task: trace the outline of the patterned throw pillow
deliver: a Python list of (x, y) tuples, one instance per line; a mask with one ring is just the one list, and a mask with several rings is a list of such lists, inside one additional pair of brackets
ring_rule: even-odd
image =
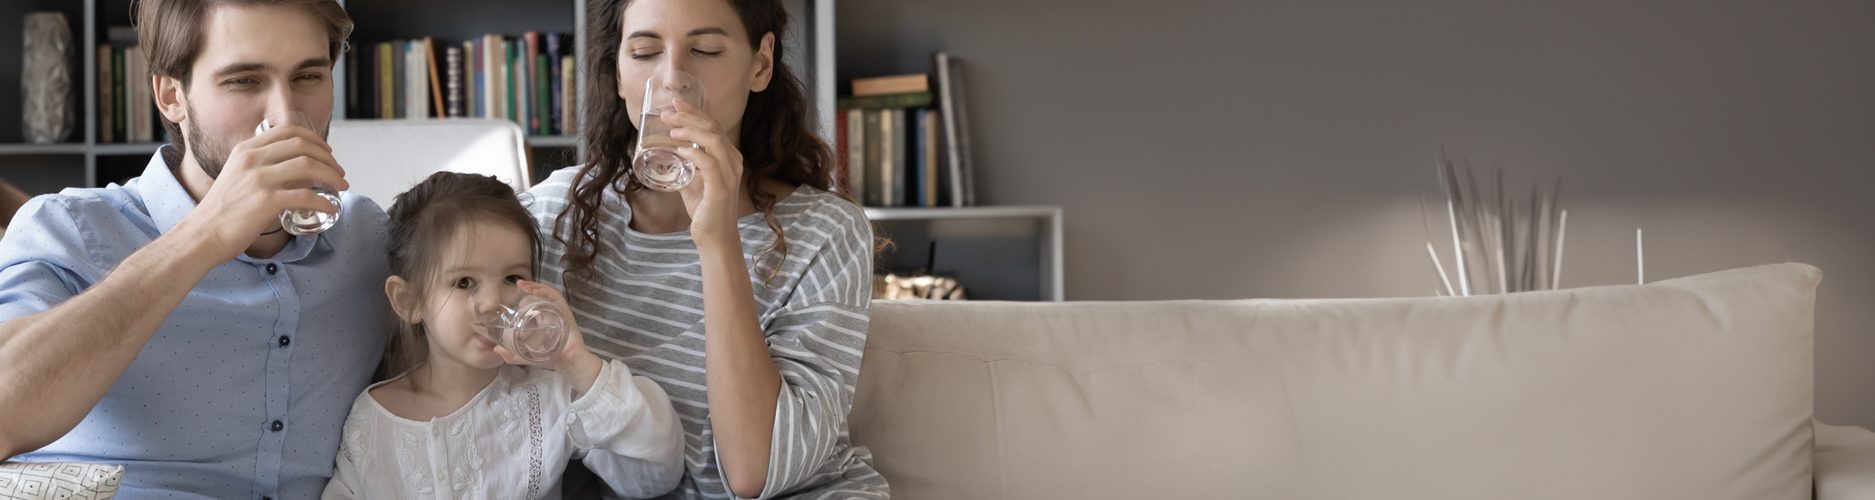
[(122, 478), (123, 469), (121, 465), (88, 464), (78, 463), (48, 463), (6, 462), (0, 464), (0, 500), (75, 499), (93, 500), (114, 498)]

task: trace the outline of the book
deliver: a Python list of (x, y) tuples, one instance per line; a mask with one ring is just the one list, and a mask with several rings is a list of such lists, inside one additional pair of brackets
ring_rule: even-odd
[(379, 104), (376, 118), (391, 119), (397, 116), (396, 89), (394, 82), (394, 77), (396, 66), (392, 43), (388, 42), (377, 43), (378, 55), (378, 68), (377, 75), (378, 81), (377, 100)]
[(482, 48), (482, 59), (488, 71), (488, 89), (483, 92), (488, 100), (488, 115), (483, 118), (495, 118), (495, 120), (508, 120), (508, 79), (502, 70), (508, 59), (508, 47), (504, 47), (501, 36), (488, 36)]
[(359, 102), (359, 108), (350, 115), (354, 118), (376, 118), (378, 111), (377, 103), (376, 50), (374, 44), (362, 44), (349, 58), (357, 61), (357, 82), (348, 93), (357, 95)]
[(890, 109), (885, 111), (888, 130), (886, 143), (890, 153), (882, 154), (886, 163), (883, 167), (888, 183), (887, 206), (909, 206), (908, 194), (909, 168), (908, 126), (907, 109)]
[(853, 90), (852, 95), (857, 96), (868, 96), (925, 92), (929, 92), (929, 78), (927, 74), (919, 73), (854, 79), (852, 83)]
[(919, 184), (923, 191), (920, 206), (927, 207), (939, 207), (939, 155), (938, 112), (928, 109), (917, 109), (918, 130), (921, 135), (919, 142), (920, 147), (917, 151), (921, 156), (918, 162), (921, 175)]
[(578, 85), (576, 75), (577, 69), (574, 55), (561, 55), (561, 77), (563, 90), (561, 98), (563, 102), (562, 106), (567, 111), (563, 114), (560, 134), (575, 135), (579, 133), (578, 120), (579, 115), (577, 95)]
[(540, 129), (541, 121), (539, 114), (538, 83), (537, 76), (540, 72), (538, 58), (541, 52), (541, 41), (539, 32), (525, 32), (522, 39), (522, 48), (521, 79), (525, 82), (524, 90), (519, 97), (526, 102), (526, 111), (522, 117), (521, 124), (524, 131), (529, 135), (538, 134)]
[(838, 108), (849, 109), (855, 108), (866, 109), (917, 108), (929, 107), (933, 101), (933, 95), (929, 92), (916, 92), (910, 93), (866, 96), (850, 96), (840, 97), (837, 101)]
[(850, 189), (845, 185), (849, 175), (848, 154), (848, 134), (847, 115), (844, 111), (836, 114), (834, 119), (836, 131), (834, 135), (833, 156), (834, 167), (829, 175), (828, 184), (832, 191), (850, 195)]
[(476, 106), (476, 97), (481, 95), (476, 93), (476, 71), (474, 51), (474, 38), (469, 41), (464, 41), (461, 50), (463, 54), (463, 116), (481, 116), (475, 113), (482, 109)]
[(901, 200), (901, 206), (920, 207), (925, 206), (924, 191), (924, 171), (930, 167), (924, 163), (923, 149), (929, 146), (924, 143), (923, 123), (922, 116), (925, 109), (905, 109), (906, 146), (904, 158), (906, 167), (902, 170), (907, 174), (901, 182), (906, 194)]
[(128, 79), (126, 88), (129, 98), (127, 108), (130, 121), (126, 126), (131, 142), (149, 142), (153, 140), (152, 125), (153, 92), (148, 74), (148, 65), (139, 46), (132, 46), (125, 49), (125, 62)]
[(525, 101), (518, 99), (520, 95), (525, 95), (524, 80), (519, 73), (523, 69), (520, 65), (522, 48), (519, 43), (511, 40), (504, 40), (505, 51), (503, 55), (504, 98), (507, 102), (505, 118), (525, 128), (524, 118), (526, 114)]
[(427, 63), (427, 73), (428, 89), (430, 98), (428, 102), (430, 106), (426, 113), (418, 117), (425, 118), (435, 116), (444, 116), (445, 105), (440, 72), (439, 71), (438, 55), (433, 38), (425, 37), (416, 45), (419, 52), (419, 57)]
[(113, 102), (115, 94), (113, 84), (113, 66), (112, 45), (105, 43), (97, 47), (98, 81), (97, 89), (98, 93), (97, 105), (98, 119), (97, 135), (99, 143), (111, 143), (116, 142), (113, 127), (115, 116)]
[(464, 100), (464, 86), (462, 80), (462, 48), (454, 45), (445, 47), (444, 51), (446, 88), (446, 110), (443, 116), (450, 117), (465, 117)]
[(526, 77), (526, 47), (522, 40), (516, 39), (509, 44), (509, 60), (508, 64), (509, 80), (511, 84), (509, 97), (514, 105), (511, 109), (511, 119), (525, 131), (528, 127), (527, 119), (530, 112), (529, 102), (527, 98), (529, 83)]
[(113, 49), (112, 55), (114, 99), (116, 111), (112, 124), (114, 136), (121, 142), (126, 143), (131, 142), (127, 129), (129, 122), (130, 99), (126, 92), (125, 49), (120, 46)]
[(882, 151), (882, 118), (883, 110), (865, 110), (862, 114), (863, 118), (864, 156), (863, 165), (865, 170), (863, 190), (864, 196), (863, 206), (884, 206), (883, 190)]
[(863, 203), (864, 197), (867, 193), (866, 186), (866, 158), (867, 138), (865, 134), (865, 110), (851, 109), (844, 113), (847, 128), (846, 159), (848, 171), (845, 186), (854, 201)]
[(543, 53), (536, 55), (536, 62), (534, 67), (539, 71), (533, 75), (534, 81), (533, 89), (534, 97), (533, 118), (535, 124), (533, 128), (534, 133), (541, 135), (548, 135), (552, 133), (551, 109), (553, 101), (552, 94), (552, 82), (559, 80), (545, 70), (550, 66), (548, 56)]
[(543, 76), (549, 80), (547, 94), (549, 102), (547, 106), (546, 133), (551, 134), (564, 134), (565, 130), (562, 126), (565, 110), (561, 96), (566, 88), (563, 84), (561, 61), (563, 56), (562, 33), (549, 33), (545, 39), (545, 56), (548, 60), (546, 65), (547, 69)]
[(341, 57), (344, 61), (343, 67), (345, 75), (344, 87), (347, 91), (344, 106), (346, 116), (360, 116), (359, 95), (354, 89), (358, 88), (359, 69), (358, 64), (358, 58), (351, 54), (342, 54)]
[(934, 67), (937, 74), (939, 111), (941, 117), (943, 132), (941, 140), (945, 146), (946, 167), (950, 182), (951, 206), (956, 207), (975, 206), (975, 201), (967, 119), (961, 60), (941, 50), (934, 55)]

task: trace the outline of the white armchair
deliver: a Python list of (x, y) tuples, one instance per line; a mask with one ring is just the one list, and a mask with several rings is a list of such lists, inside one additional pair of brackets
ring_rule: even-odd
[(395, 196), (434, 172), (450, 171), (491, 175), (511, 185), (518, 191), (529, 188), (532, 178), (528, 164), (526, 147), (521, 129), (510, 121), (481, 119), (441, 119), (437, 120), (342, 120), (333, 123), (328, 137), (335, 157), (345, 169), (352, 192), (370, 198), (388, 210)]

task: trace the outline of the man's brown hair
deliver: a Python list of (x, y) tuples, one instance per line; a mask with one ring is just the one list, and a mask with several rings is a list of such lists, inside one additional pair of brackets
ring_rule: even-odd
[[(132, 7), (139, 41), (151, 74), (171, 77), (181, 81), (183, 90), (188, 88), (194, 62), (200, 54), (205, 37), (203, 27), (207, 21), (207, 14), (215, 7), (226, 5), (283, 5), (300, 6), (324, 23), (328, 38), (328, 57), (334, 64), (347, 48), (346, 42), (354, 27), (349, 15), (336, 0), (133, 0)], [(172, 144), (182, 145), (183, 138), (178, 124), (162, 118)]]

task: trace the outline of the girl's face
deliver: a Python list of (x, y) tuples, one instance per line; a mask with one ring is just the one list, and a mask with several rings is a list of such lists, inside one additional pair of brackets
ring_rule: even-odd
[(750, 93), (765, 90), (772, 76), (774, 36), (770, 34), (755, 34), (762, 37), (759, 45), (751, 48), (750, 37), (733, 7), (725, 0), (635, 0), (624, 10), (618, 59), (618, 91), (635, 126), (642, 128), (641, 115), (646, 83), (652, 74), (661, 70), (678, 70), (694, 75), (701, 81), (705, 93), (702, 107), (728, 139), (734, 142)]
[(479, 219), (465, 223), (440, 250), (417, 306), (404, 321), (423, 324), (431, 363), (448, 360), (476, 368), (496, 368), (504, 362), (493, 350), (494, 344), (477, 333), (472, 324), (479, 314), (494, 310), (498, 304), (518, 298), (521, 294), (515, 283), (520, 280), (532, 280), (532, 253), (528, 236), (520, 229), (507, 224)]

